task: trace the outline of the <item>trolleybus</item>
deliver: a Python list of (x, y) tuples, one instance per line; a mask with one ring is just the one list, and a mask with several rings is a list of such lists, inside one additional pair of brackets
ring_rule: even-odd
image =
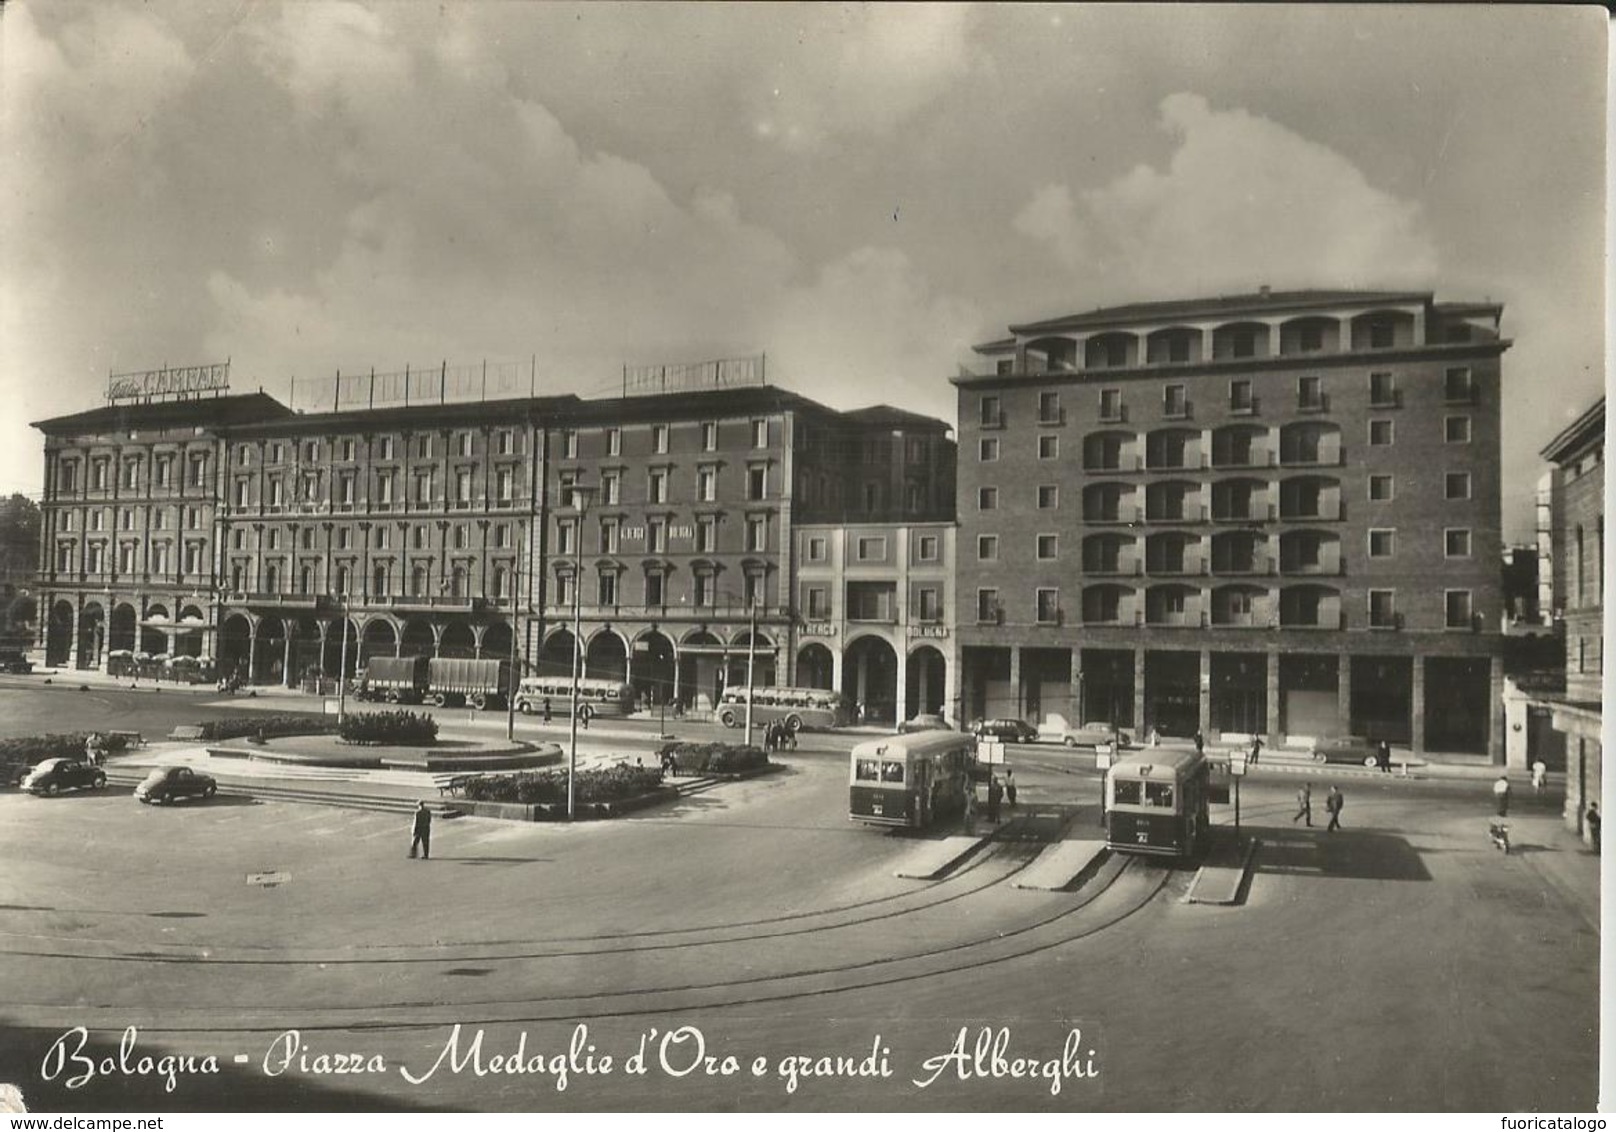
[(1104, 799), (1108, 848), (1116, 851), (1183, 858), (1196, 854), (1203, 846), (1209, 831), (1210, 764), (1203, 753), (1151, 749), (1124, 755), (1112, 764), (1106, 774)]
[(924, 828), (940, 818), (956, 815), (963, 810), (965, 792), (976, 757), (976, 740), (971, 736), (953, 732), (931, 731), (873, 739), (854, 746), (850, 755), (850, 820), (906, 828)]
[[(580, 678), (577, 682), (580, 720), (599, 716), (627, 716), (634, 710), (635, 693), (631, 685), (624, 682), (599, 678)], [(521, 679), (516, 695), (516, 708), (525, 714), (542, 713), (547, 700), (554, 715), (570, 715), (574, 682), (570, 676), (534, 676)]]
[[(837, 692), (826, 689), (781, 687), (759, 687), (751, 690), (752, 722), (759, 725), (781, 720), (792, 733), (803, 729), (820, 730), (849, 725), (851, 721), (845, 699)], [(722, 693), (717, 710), (717, 719), (727, 727), (737, 727), (746, 725), (748, 689), (742, 686), (728, 688)]]

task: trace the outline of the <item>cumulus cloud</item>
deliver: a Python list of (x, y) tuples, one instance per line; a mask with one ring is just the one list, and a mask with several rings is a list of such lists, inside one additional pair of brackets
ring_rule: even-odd
[(1187, 280), (1199, 287), (1330, 282), (1341, 286), (1427, 283), (1437, 270), (1437, 254), (1418, 205), (1376, 188), (1347, 158), (1268, 119), (1238, 109), (1216, 111), (1199, 95), (1178, 93), (1162, 100), (1159, 125), (1177, 140), (1164, 170), (1141, 164), (1108, 183), (1076, 194), (1063, 184), (1042, 186), (1012, 222), (1018, 232), (1041, 243), (1072, 272), (1123, 281), (1136, 291), (1183, 292)]

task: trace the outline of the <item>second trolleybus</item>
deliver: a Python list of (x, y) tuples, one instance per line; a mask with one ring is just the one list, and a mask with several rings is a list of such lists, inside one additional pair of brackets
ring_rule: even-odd
[(849, 818), (854, 821), (908, 828), (925, 828), (940, 819), (962, 813), (965, 795), (976, 761), (976, 742), (973, 736), (953, 732), (927, 731), (868, 740), (853, 747), (849, 765)]
[[(580, 678), (577, 682), (580, 720), (597, 716), (618, 717), (630, 715), (635, 707), (635, 691), (629, 683), (602, 678)], [(525, 714), (541, 713), (547, 700), (553, 714), (566, 716), (571, 714), (574, 680), (569, 676), (523, 677), (517, 689), (515, 707)]]
[[(758, 687), (751, 690), (752, 723), (760, 725), (778, 721), (794, 732), (805, 729), (822, 730), (849, 725), (851, 721), (846, 701), (841, 694), (827, 689), (780, 687)], [(744, 686), (727, 688), (721, 695), (716, 712), (717, 719), (727, 727), (744, 726), (747, 718), (748, 689)]]
[(1209, 805), (1211, 790), (1211, 764), (1201, 752), (1152, 749), (1126, 754), (1111, 764), (1105, 776), (1104, 797), (1107, 844), (1113, 851), (1181, 858), (1192, 856), (1203, 848), (1209, 832)]

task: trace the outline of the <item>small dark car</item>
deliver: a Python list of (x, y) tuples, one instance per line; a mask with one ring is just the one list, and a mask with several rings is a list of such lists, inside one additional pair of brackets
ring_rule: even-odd
[(217, 792), (217, 782), (212, 776), (194, 771), (187, 766), (168, 766), (153, 769), (134, 791), (134, 795), (141, 803), (160, 804), (177, 799), (193, 797), (211, 798)]
[(919, 714), (903, 722), (898, 729), (901, 734), (906, 734), (930, 731), (953, 731), (953, 726), (940, 716), (935, 714)]
[(973, 726), (973, 733), (979, 738), (992, 739), (1015, 743), (1028, 743), (1037, 741), (1038, 733), (1036, 727), (1020, 719), (999, 718), (980, 720)]
[(33, 670), (33, 665), (21, 651), (14, 649), (0, 649), (0, 671), (9, 674), (30, 674)]
[(1313, 747), (1312, 755), (1316, 763), (1345, 763), (1372, 767), (1378, 764), (1378, 743), (1363, 737), (1344, 736), (1319, 739)]
[(54, 795), (64, 790), (83, 788), (99, 789), (105, 786), (106, 776), (103, 770), (84, 761), (63, 757), (45, 759), (35, 766), (23, 779), (19, 786), (24, 790), (37, 795)]

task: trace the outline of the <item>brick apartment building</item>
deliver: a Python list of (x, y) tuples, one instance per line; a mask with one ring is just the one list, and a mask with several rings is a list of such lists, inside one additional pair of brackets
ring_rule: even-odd
[(1498, 756), (1500, 737), (1500, 412), (1501, 306), (1437, 302), (1428, 292), (1272, 291), (1256, 294), (1122, 306), (1010, 327), (1010, 336), (977, 347), (988, 372), (957, 377), (961, 452), (956, 607), (964, 714), (1105, 720), (1176, 734), (1268, 735), (1273, 742), (1350, 733), (1426, 750)]

